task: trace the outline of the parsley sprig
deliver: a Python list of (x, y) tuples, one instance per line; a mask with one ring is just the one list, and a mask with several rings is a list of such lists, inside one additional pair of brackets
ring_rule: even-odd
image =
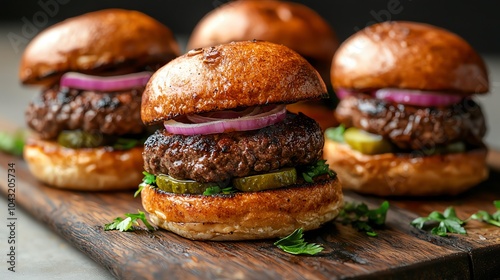
[(325, 249), (318, 244), (305, 242), (303, 235), (303, 229), (299, 228), (289, 235), (279, 240), (274, 243), (277, 247), (288, 253), (297, 255), (302, 254), (314, 255), (319, 253)]
[(427, 217), (420, 217), (412, 221), (410, 224), (422, 230), (426, 222), (434, 222), (433, 224), (440, 223), (431, 229), (432, 234), (444, 237), (448, 236), (448, 233), (453, 233), (466, 234), (467, 232), (463, 226), (466, 222), (457, 217), (456, 213), (454, 208), (450, 206), (442, 213), (435, 211), (431, 212)]
[(336, 142), (342, 143), (345, 142), (344, 139), (345, 127), (342, 123), (340, 126), (336, 127), (327, 128), (325, 131), (325, 135), (327, 138)]
[(23, 150), (25, 142), (25, 132), (21, 130), (18, 131), (13, 133), (12, 133), (1, 131), (0, 132), (0, 151), (2, 151), (13, 155), (20, 156), (23, 154)]
[(466, 223), (471, 220), (475, 220), (487, 223), (495, 226), (500, 227), (500, 200), (492, 202), (497, 210), (495, 213), (491, 214), (485, 211), (481, 210), (473, 214), (468, 218), (464, 220), (458, 218), (454, 208), (450, 206), (442, 213), (434, 211), (427, 217), (421, 217), (417, 218), (410, 223), (412, 225), (420, 229), (424, 228), (426, 223), (430, 222), (435, 225), (435, 224), (440, 223), (431, 229), (431, 233), (438, 236), (447, 237), (449, 232), (450, 233), (468, 234), (465, 228)]
[(124, 232), (134, 231), (134, 226), (139, 226), (139, 220), (141, 220), (147, 228), (147, 229), (151, 231), (155, 228), (148, 222), (144, 212), (143, 213), (139, 209), (137, 214), (130, 213), (126, 213), (125, 216), (127, 218), (118, 217), (113, 220), (113, 222), (104, 225), (104, 231), (114, 230), (118, 230)]
[(314, 165), (306, 166), (302, 172), (303, 177), (306, 182), (313, 183), (314, 181), (313, 179), (318, 176), (322, 175), (327, 174), (331, 177), (337, 176), (336, 175), (336, 173), (330, 169), (328, 164), (326, 164), (326, 160), (318, 160)]
[(369, 209), (367, 205), (363, 203), (358, 203), (352, 202), (346, 203), (337, 218), (337, 222), (338, 221), (345, 225), (349, 224), (353, 227), (360, 231), (365, 232), (369, 236), (374, 237), (378, 235), (374, 229), (383, 226), (385, 223), (387, 212), (389, 208), (389, 201), (384, 201), (378, 208), (374, 209)]
[(493, 202), (494, 205), (497, 210), (495, 213), (491, 214), (487, 212), (482, 210), (472, 215), (471, 216), (468, 220), (470, 219), (472, 220), (476, 220), (490, 224), (495, 226), (500, 227), (500, 200), (498, 200)]
[(211, 186), (213, 187), (208, 187), (203, 193), (203, 195), (210, 196), (210, 195), (221, 194), (230, 194), (236, 192), (236, 191), (233, 187), (229, 186), (229, 187), (222, 188), (219, 186)]
[(146, 185), (156, 186), (156, 176), (145, 171), (143, 171), (142, 174), (144, 175), (142, 183), (139, 184), (138, 190), (134, 193), (134, 197), (137, 197), (141, 192)]

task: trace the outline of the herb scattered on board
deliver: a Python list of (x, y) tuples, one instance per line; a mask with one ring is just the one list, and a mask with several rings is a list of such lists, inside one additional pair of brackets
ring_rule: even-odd
[(0, 131), (0, 151), (2, 151), (13, 155), (20, 156), (24, 153), (23, 152), (25, 141), (25, 132), (22, 130), (18, 130), (17, 132), (11, 133), (3, 131)]
[(299, 228), (289, 235), (279, 240), (274, 243), (277, 247), (288, 253), (297, 255), (302, 254), (314, 255), (320, 253), (324, 248), (318, 244), (305, 242), (303, 236), (303, 229)]
[(352, 202), (346, 203), (340, 213), (336, 220), (344, 225), (349, 224), (353, 227), (360, 231), (365, 232), (369, 236), (375, 237), (377, 234), (374, 229), (383, 226), (385, 223), (387, 212), (389, 208), (389, 201), (384, 201), (379, 208), (373, 209), (369, 209), (367, 205), (363, 203), (356, 203)]
[(485, 211), (479, 211), (471, 216), (469, 219), (476, 220), (490, 224), (495, 226), (500, 227), (500, 200), (498, 200), (493, 202), (494, 205), (497, 210), (494, 214), (490, 214)]
[(345, 126), (342, 123), (340, 126), (336, 127), (327, 128), (325, 131), (325, 135), (327, 138), (336, 142), (343, 143), (344, 141)]
[(439, 224), (431, 229), (432, 234), (445, 237), (448, 236), (448, 233), (453, 233), (466, 234), (466, 231), (464, 227), (465, 221), (458, 218), (455, 211), (454, 207), (447, 207), (443, 213), (436, 211), (431, 212), (427, 217), (420, 217), (412, 221), (410, 224), (422, 230), (426, 222), (430, 222), (439, 223)]
[(127, 218), (118, 217), (113, 220), (113, 222), (104, 225), (104, 231), (114, 230), (118, 230), (122, 232), (127, 232), (134, 231), (134, 226), (139, 226), (139, 220), (141, 220), (147, 228), (147, 229), (151, 231), (155, 228), (148, 222), (144, 212), (142, 212), (139, 209), (137, 214), (130, 213), (126, 213), (125, 216)]
[(306, 166), (302, 172), (301, 172), (303, 177), (306, 182), (313, 183), (314, 181), (313, 179), (318, 176), (322, 175), (327, 174), (331, 177), (335, 177), (337, 175), (336, 174), (333, 170), (329, 169), (329, 165), (327, 163), (326, 165), (326, 160), (320, 160), (315, 163), (315, 164), (310, 166)]
[(493, 203), (497, 210), (495, 213), (491, 214), (485, 211), (481, 210), (472, 215), (465, 220), (458, 218), (454, 208), (450, 206), (442, 213), (434, 211), (426, 217), (420, 217), (412, 221), (411, 224), (417, 228), (422, 229), (426, 226), (426, 223), (431, 222), (431, 225), (435, 225), (439, 223), (438, 225), (431, 228), (431, 232), (432, 234), (444, 237), (448, 236), (448, 233), (468, 234), (465, 228), (466, 223), (471, 220), (475, 220), (487, 223), (495, 226), (500, 227), (500, 200), (498, 200), (493, 202)]

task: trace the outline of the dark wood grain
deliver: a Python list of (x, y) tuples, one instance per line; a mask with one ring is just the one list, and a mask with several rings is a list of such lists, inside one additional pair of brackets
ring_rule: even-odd
[[(267, 240), (248, 242), (208, 242), (192, 241), (162, 230), (151, 232), (144, 230), (128, 233), (103, 231), (102, 225), (121, 215), (142, 209), (139, 198), (133, 198), (133, 192), (104, 193), (92, 193), (58, 190), (39, 183), (30, 175), (22, 159), (0, 154), (0, 178), (6, 178), (6, 169), (9, 162), (15, 162), (17, 179), (16, 196), (17, 203), (34, 216), (104, 267), (119, 279), (472, 279), (490, 279), (500, 274), (500, 228), (470, 221), (467, 236), (453, 235), (448, 238), (436, 237), (409, 225), (410, 221), (418, 216), (424, 216), (435, 210), (443, 211), (449, 204), (455, 206), (459, 216), (466, 217), (480, 209), (494, 211), (492, 201), (500, 198), (500, 190), (498, 183), (499, 173), (493, 173), (489, 181), (463, 195), (451, 198), (407, 199), (390, 199), (391, 207), (385, 228), (378, 230), (379, 237), (368, 237), (350, 227), (335, 223), (329, 223), (319, 230), (306, 233), (306, 240), (324, 245), (325, 249), (321, 254), (314, 256), (295, 256), (283, 252), (273, 245), (274, 240)], [(364, 202), (371, 206), (379, 205), (384, 199), (358, 195), (347, 191), (345, 195), (347, 200)], [(1, 179), (2, 194), (7, 192), (6, 180)]]

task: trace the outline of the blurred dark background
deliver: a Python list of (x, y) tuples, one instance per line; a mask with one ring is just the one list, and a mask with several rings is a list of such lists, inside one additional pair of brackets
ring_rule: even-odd
[[(499, 34), (500, 26), (500, 1), (483, 0), (479, 1), (459, 1), (403, 0), (378, 0), (310, 1), (296, 1), (305, 4), (315, 10), (327, 20), (335, 30), (340, 41), (367, 25), (386, 20), (408, 20), (425, 22), (446, 28), (462, 36), (481, 53), (500, 53), (500, 38)], [(66, 0), (36, 0), (32, 1), (2, 0), (0, 15), (0, 23), (9, 26), (9, 31), (21, 35), (21, 27), (28, 22), (34, 24), (39, 31), (61, 20), (87, 12), (101, 9), (114, 7), (139, 10), (159, 20), (171, 28), (175, 34), (187, 37), (200, 19), (211, 10), (229, 1), (227, 0), (189, 0), (185, 1), (135, 0), (90, 0), (86, 1)]]

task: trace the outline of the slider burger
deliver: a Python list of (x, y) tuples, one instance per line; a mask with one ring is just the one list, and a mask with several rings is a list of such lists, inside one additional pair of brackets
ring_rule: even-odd
[(143, 207), (149, 214), (150, 220), (158, 226), (190, 239), (205, 240), (238, 240), (272, 238), (289, 234), (299, 227), (305, 230), (315, 229), (336, 217), (343, 202), (340, 182), (335, 175), (321, 159), (324, 140), (323, 133), (317, 122), (302, 114), (294, 114), (286, 111), (286, 104), (304, 100), (327, 97), (326, 87), (318, 73), (304, 58), (285, 46), (259, 41), (240, 41), (211, 47), (195, 49), (165, 65), (154, 74), (146, 86), (142, 101), (142, 119), (146, 125), (163, 124), (164, 128), (158, 130), (145, 141), (144, 158), (145, 176), (141, 194)]
[[(209, 13), (197, 24), (190, 37), (188, 44), (188, 49), (211, 46), (234, 41), (255, 40), (262, 40), (284, 45), (299, 53), (319, 72), (326, 84), (330, 86), (330, 67), (333, 56), (338, 46), (338, 41), (331, 27), (318, 13), (306, 6), (298, 3), (279, 1), (243, 0), (239, 1), (232, 1), (221, 6)], [(334, 106), (337, 100), (334, 93), (330, 90), (332, 99), (324, 99), (317, 101), (308, 101), (298, 102), (288, 106), (288, 109), (294, 112), (302, 112), (319, 122), (320, 126), (324, 129), (338, 124), (333, 117)]]
[(489, 91), (487, 70), (482, 59), (464, 39), (446, 30), (426, 24), (409, 22), (384, 22), (366, 28), (353, 35), (341, 45), (332, 62), (332, 83), (341, 101), (336, 110), (336, 116), (343, 126), (326, 131), (327, 139), (325, 145), (324, 156), (339, 175), (344, 187), (361, 193), (388, 196), (456, 195), (472, 187), (487, 178), (488, 170), (485, 159), (487, 152), (482, 139), (486, 131), (485, 120), (480, 107), (471, 96)]
[(106, 190), (132, 188), (141, 182), (143, 139), (147, 137), (146, 128), (140, 119), (140, 107), (142, 92), (153, 71), (180, 54), (179, 48), (170, 30), (159, 22), (140, 12), (114, 9), (89, 13), (68, 19), (45, 30), (35, 37), (27, 47), (22, 57), (19, 75), (23, 84), (40, 86), (44, 89), (29, 105), (26, 111), (27, 124), (34, 132), (24, 148), (24, 157), (30, 170), (37, 179), (54, 187), (79, 190)]

